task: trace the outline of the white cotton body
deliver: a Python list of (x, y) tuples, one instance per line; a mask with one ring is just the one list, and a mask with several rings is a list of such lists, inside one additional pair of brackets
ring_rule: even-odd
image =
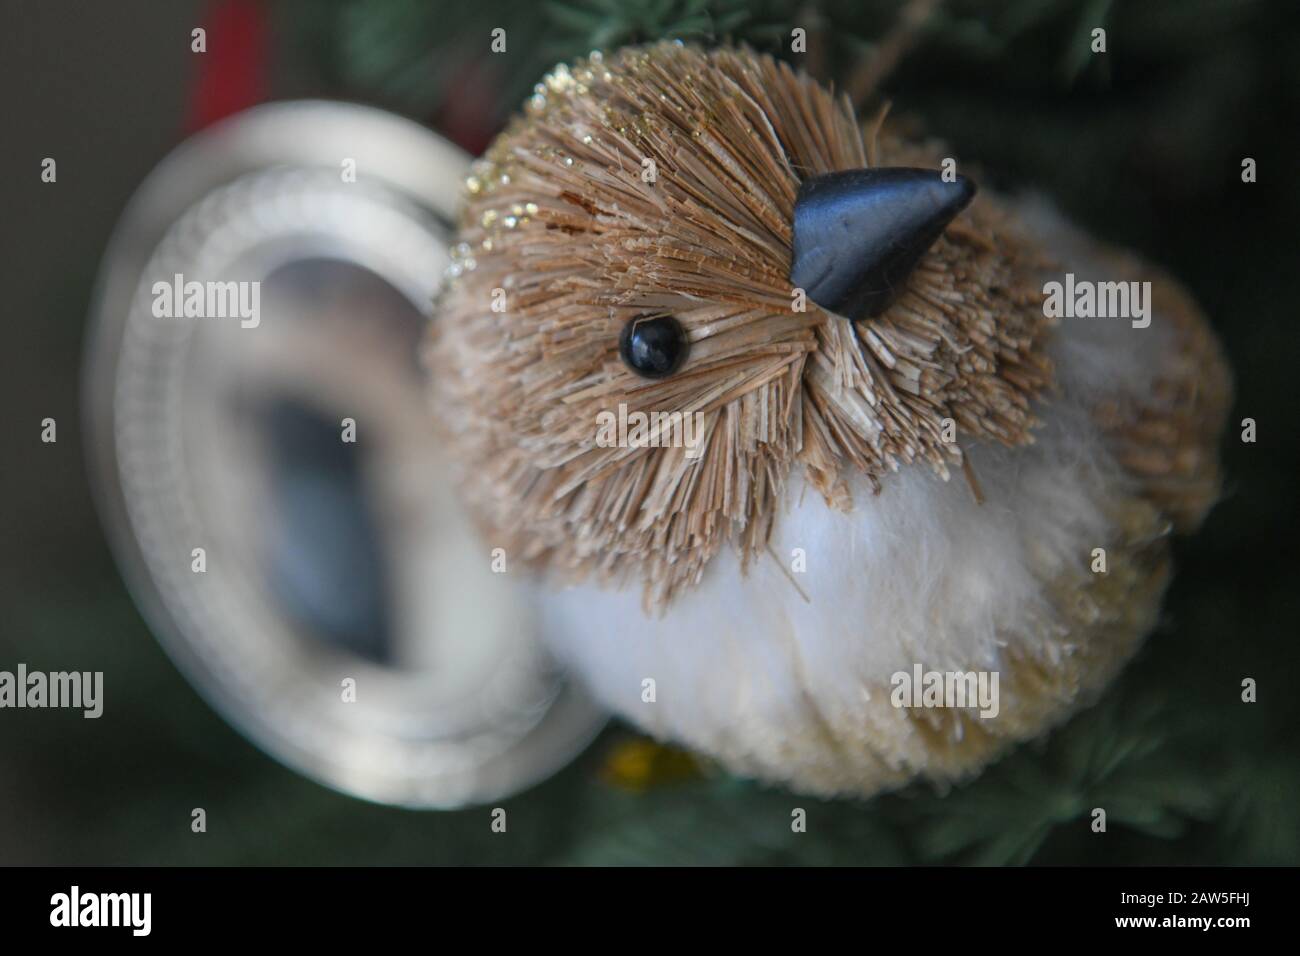
[[(1059, 581), (1089, 575), (1095, 552), (1121, 537), (1112, 515), (1135, 495), (1132, 480), (1115, 462), (1091, 412), (1100, 399), (1146, 393), (1173, 336), (1158, 312), (1147, 329), (1119, 319), (1063, 319), (1052, 332), (1057, 388), (1034, 409), (1042, 421), (1031, 446), (963, 445), (985, 499), (980, 503), (958, 469), (947, 482), (922, 465), (903, 466), (882, 478), (879, 495), (862, 479), (849, 481), (854, 505), (848, 512), (833, 509), (794, 472), (776, 522), (770, 552), (742, 571), (737, 554), (727, 549), (709, 563), (699, 584), (680, 593), (660, 617), (642, 611), (640, 586), (613, 590), (593, 584), (555, 590), (547, 586), (539, 599), (543, 633), (555, 655), (612, 710), (658, 738), (679, 742), (717, 758), (729, 770), (820, 793), (871, 793), (924, 774), (940, 779), (963, 775), (962, 761), (936, 768), (932, 727), (891, 703), (891, 680), (900, 671), (1005, 671), (1012, 651), (1048, 662), (1067, 660), (1087, 637), (1060, 614)], [(1063, 225), (1042, 208), (1029, 209), (1079, 279), (1098, 273)], [(1153, 621), (1160, 588), (1156, 587), (1139, 617), (1143, 631)], [(1005, 698), (1000, 719), (1016, 719)], [(1018, 728), (999, 737), (1015, 739), (1029, 734)]]

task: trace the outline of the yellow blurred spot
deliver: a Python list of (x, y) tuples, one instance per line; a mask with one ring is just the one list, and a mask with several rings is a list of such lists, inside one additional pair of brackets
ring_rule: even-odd
[(602, 779), (611, 785), (633, 792), (643, 792), (652, 787), (681, 782), (699, 775), (699, 766), (695, 758), (688, 752), (644, 738), (636, 737), (615, 744), (606, 757), (601, 772)]

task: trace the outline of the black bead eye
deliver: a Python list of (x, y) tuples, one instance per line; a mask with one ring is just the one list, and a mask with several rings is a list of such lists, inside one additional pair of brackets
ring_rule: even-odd
[(619, 344), (620, 355), (625, 364), (638, 374), (646, 378), (657, 379), (668, 377), (680, 368), (687, 356), (689, 343), (684, 329), (680, 322), (671, 315), (634, 317), (625, 324), (620, 335)]

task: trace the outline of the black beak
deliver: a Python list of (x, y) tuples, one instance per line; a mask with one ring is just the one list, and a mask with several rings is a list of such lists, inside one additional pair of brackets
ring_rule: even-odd
[(974, 182), (958, 174), (950, 183), (937, 171), (911, 168), (870, 168), (829, 173), (804, 180), (798, 192), (794, 212), (791, 282), (821, 308), (854, 321), (882, 314), (902, 293), (910, 273), (956, 215), (969, 204), (977, 191)]

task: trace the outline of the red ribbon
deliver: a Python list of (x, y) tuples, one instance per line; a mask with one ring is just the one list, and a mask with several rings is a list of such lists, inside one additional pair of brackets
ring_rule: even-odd
[(259, 0), (213, 0), (199, 24), (206, 30), (206, 53), (191, 52), (197, 61), (197, 80), (191, 93), (187, 115), (187, 129), (191, 132), (201, 129), (223, 118), (264, 101), (267, 97), (268, 18), (264, 4)]

